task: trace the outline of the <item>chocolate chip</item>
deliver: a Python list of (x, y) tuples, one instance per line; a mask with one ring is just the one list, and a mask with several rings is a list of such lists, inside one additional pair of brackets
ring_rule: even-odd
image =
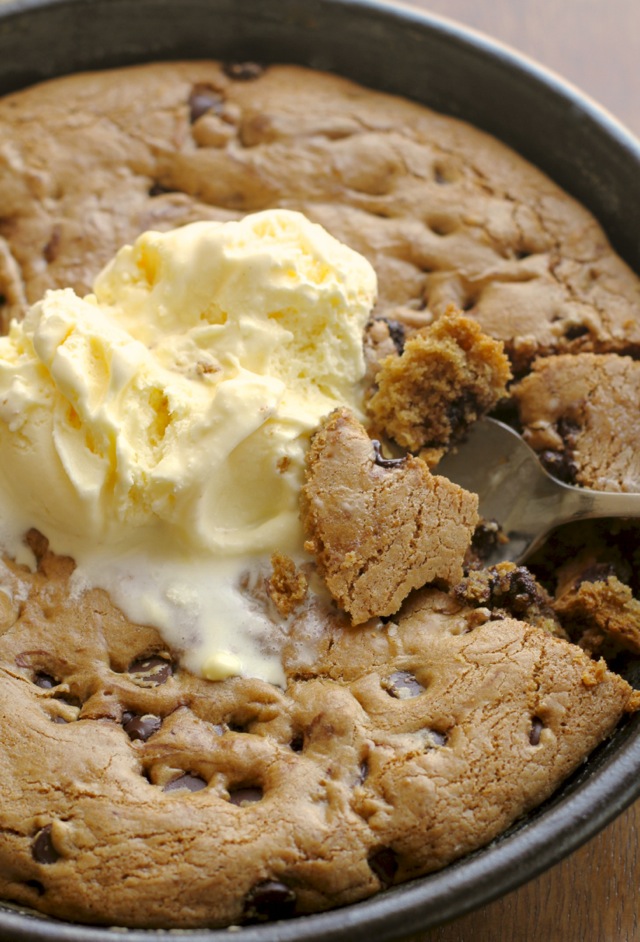
[[(547, 597), (527, 567), (507, 567), (495, 566), (468, 573), (458, 585), (454, 587), (453, 594), (459, 601), (472, 607), (488, 609), (487, 615), (493, 620), (497, 618), (514, 617), (534, 622), (539, 617), (556, 621)], [(474, 626), (485, 622), (487, 618), (483, 617), (483, 622), (474, 619)]]
[(567, 416), (561, 416), (558, 420), (556, 424), (557, 431), (567, 445), (571, 448), (575, 447), (581, 428), (579, 423)]
[(532, 575), (527, 568), (521, 566), (508, 573), (506, 580), (496, 575), (496, 580), (491, 589), (491, 604), (495, 606), (505, 606), (514, 614), (522, 614), (530, 607), (542, 602), (542, 596)]
[(159, 655), (155, 655), (137, 659), (130, 664), (127, 673), (137, 675), (139, 681), (156, 685), (161, 685), (167, 682), (173, 673), (173, 665), (169, 661)]
[(45, 891), (45, 887), (40, 881), (34, 880), (28, 880), (24, 882), (26, 886), (34, 890), (39, 896), (43, 895)]
[(509, 605), (512, 611), (517, 614), (522, 614), (531, 606), (540, 600), (540, 593), (532, 576), (528, 569), (524, 567), (517, 567), (510, 575), (508, 591), (505, 594), (505, 600)]
[(393, 468), (401, 466), (407, 461), (406, 456), (401, 458), (386, 458), (382, 455), (380, 442), (377, 440), (372, 440), (374, 455), (374, 463), (383, 468)]
[(168, 792), (174, 791), (182, 789), (191, 792), (196, 792), (203, 789), (207, 786), (208, 782), (196, 775), (191, 773), (184, 773), (184, 774), (172, 780), (165, 785), (163, 791)]
[(472, 552), (481, 560), (486, 560), (503, 539), (503, 532), (498, 522), (494, 520), (482, 520), (477, 526), (473, 534), (471, 546)]
[(35, 675), (33, 681), (35, 685), (43, 689), (50, 689), (58, 686), (59, 682), (51, 675), (45, 672), (39, 671)]
[(571, 484), (575, 484), (578, 469), (569, 452), (564, 451), (560, 452), (547, 450), (539, 453), (539, 458), (542, 465), (552, 476), (565, 483)]
[(574, 452), (581, 429), (580, 425), (567, 416), (563, 416), (556, 422), (556, 429), (563, 441), (564, 448), (560, 450), (550, 450), (544, 451), (539, 454), (540, 461), (549, 473), (566, 483), (572, 484), (576, 482), (578, 468), (574, 458)]
[(388, 886), (392, 884), (398, 868), (398, 862), (395, 852), (389, 848), (382, 848), (368, 858), (368, 864), (373, 873), (377, 876), (383, 886)]
[(388, 318), (382, 318), (387, 325), (390, 337), (399, 355), (402, 355), (405, 343), (406, 331), (404, 324), (396, 320)]
[(392, 674), (389, 677), (383, 684), (388, 693), (392, 696), (399, 699), (408, 699), (417, 696), (423, 692), (424, 688), (416, 679), (414, 675), (407, 671), (397, 671)]
[(480, 410), (478, 400), (476, 396), (470, 392), (466, 392), (460, 396), (449, 404), (446, 411), (446, 415), (450, 425), (450, 433), (452, 438), (456, 439), (465, 431), (467, 427), (477, 416)]
[(435, 747), (442, 747), (446, 745), (448, 738), (447, 734), (437, 730), (431, 728), (426, 731), (431, 745)]
[(155, 181), (150, 187), (147, 194), (151, 197), (154, 197), (174, 192), (176, 192), (176, 189), (167, 188)]
[(31, 850), (33, 858), (39, 863), (44, 864), (53, 864), (61, 857), (53, 845), (51, 834), (52, 826), (47, 824), (36, 836), (31, 845)]
[(48, 264), (54, 262), (59, 253), (59, 250), (61, 238), (61, 230), (59, 225), (55, 225), (52, 230), (49, 241), (45, 246), (43, 250), (43, 255)]
[(304, 745), (304, 736), (301, 734), (296, 734), (292, 739), (290, 743), (290, 748), (295, 752), (302, 752)]
[(246, 897), (243, 914), (245, 922), (265, 922), (271, 920), (284, 919), (289, 918), (295, 914), (296, 902), (296, 893), (284, 883), (274, 880), (266, 880), (256, 885), (251, 889)]
[(223, 72), (230, 78), (237, 81), (248, 81), (257, 79), (264, 71), (264, 66), (254, 62), (234, 62), (223, 65)]
[(247, 786), (229, 790), (229, 801), (236, 806), (242, 807), (259, 802), (263, 797), (263, 790), (258, 786)]
[(529, 741), (532, 746), (537, 746), (540, 741), (541, 733), (544, 728), (544, 724), (538, 717), (534, 717), (529, 735)]
[(141, 715), (126, 713), (123, 716), (123, 728), (131, 740), (139, 740), (145, 742), (155, 733), (159, 730), (162, 724), (162, 720), (160, 717), (150, 714)]
[(205, 114), (212, 111), (219, 115), (222, 111), (224, 106), (224, 98), (212, 86), (205, 83), (199, 83), (193, 86), (188, 102), (190, 110), (190, 120), (192, 124)]
[(564, 335), (567, 340), (575, 340), (590, 333), (588, 327), (583, 324), (572, 324), (564, 331)]

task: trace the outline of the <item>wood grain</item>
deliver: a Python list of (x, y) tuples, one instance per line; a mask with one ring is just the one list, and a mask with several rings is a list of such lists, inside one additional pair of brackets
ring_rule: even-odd
[(603, 832), (574, 854), (541, 876), (501, 899), (448, 925), (412, 937), (407, 942), (530, 942), (636, 942), (640, 937), (640, 922), (638, 910), (638, 892), (640, 888), (640, 857), (638, 846), (640, 835), (640, 804), (636, 803)]
[[(503, 898), (448, 925), (410, 937), (406, 942), (640, 942), (640, 801), (585, 846), (546, 873)], [(636, 134), (640, 136), (640, 0), (436, 0), (405, 0), (405, 4), (455, 19), (508, 44), (550, 68), (594, 98)]]

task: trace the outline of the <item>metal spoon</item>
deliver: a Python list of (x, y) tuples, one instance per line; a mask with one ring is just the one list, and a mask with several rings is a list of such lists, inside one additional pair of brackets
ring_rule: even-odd
[(479, 494), (479, 512), (482, 517), (499, 523), (508, 541), (496, 545), (486, 562), (490, 565), (503, 561), (521, 562), (539, 546), (551, 530), (561, 524), (585, 518), (640, 517), (640, 494), (602, 492), (566, 485), (545, 472), (535, 453), (512, 428), (496, 420), (484, 418), (470, 428), (465, 439), (445, 456), (435, 470), (466, 489)]

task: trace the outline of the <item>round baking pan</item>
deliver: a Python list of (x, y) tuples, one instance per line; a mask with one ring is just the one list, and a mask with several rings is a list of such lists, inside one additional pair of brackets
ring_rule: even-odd
[[(340, 73), (366, 85), (408, 97), (479, 126), (514, 147), (590, 209), (602, 224), (616, 249), (635, 270), (640, 270), (640, 143), (614, 119), (584, 95), (544, 69), (498, 43), (451, 22), (406, 7), (367, 0), (14, 0), (0, 4), (0, 93), (71, 71), (111, 67), (150, 60), (211, 57), (234, 61), (293, 62)], [(391, 889), (361, 903), (330, 912), (284, 922), (241, 928), (233, 933), (234, 942), (321, 942), (396, 939), (457, 917), (532, 878), (589, 839), (640, 794), (640, 714), (617, 730), (552, 798), (487, 847), (434, 874)], [(0, 937), (4, 940), (114, 942), (114, 929), (74, 926), (0, 905)], [(229, 930), (195, 930), (177, 934), (191, 942), (229, 942)], [(127, 942), (175, 938), (176, 932), (127, 930)], [(640, 686), (640, 667), (629, 666), (624, 675)]]

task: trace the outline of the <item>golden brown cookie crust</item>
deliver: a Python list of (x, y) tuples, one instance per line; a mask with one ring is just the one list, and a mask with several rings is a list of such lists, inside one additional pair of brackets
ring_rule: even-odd
[(350, 615), (354, 624), (360, 624), (375, 616), (388, 616), (397, 612), (410, 591), (431, 583), (452, 584), (461, 579), (464, 559), (477, 523), (477, 497), (441, 476), (432, 475), (423, 461), (410, 456), (400, 459), (384, 459), (378, 442), (372, 442), (364, 428), (346, 408), (332, 412), (315, 433), (307, 456), (305, 484), (302, 491), (302, 520), (307, 538), (305, 548), (314, 555), (320, 572), (338, 605)]
[(400, 356), (391, 355), (383, 360), (375, 377), (375, 391), (366, 406), (375, 427), (403, 448), (416, 453), (426, 449), (440, 451), (438, 458), (450, 443), (462, 437), (468, 426), (494, 408), (507, 394), (507, 384), (512, 378), (509, 361), (504, 352), (504, 345), (483, 333), (477, 323), (451, 306), (433, 325), (420, 329), (407, 340)]
[(633, 699), (627, 683), (575, 647), (510, 617), (474, 627), (474, 612), (436, 589), (417, 594), (396, 620), (353, 629), (338, 615), (322, 614), (322, 631), (309, 634), (309, 615), (293, 626), (286, 663), (286, 691), (259, 681), (236, 678), (213, 684), (182, 671), (153, 630), (128, 624), (100, 590), (69, 598), (70, 562), (46, 556), (35, 575), (9, 564), (2, 571), (2, 587), (14, 604), (4, 613), (0, 641), (0, 714), (4, 719), (0, 774), (12, 797), (4, 803), (0, 827), (0, 895), (64, 919), (120, 925), (181, 927), (216, 926), (246, 920), (273, 896), (290, 915), (360, 900), (386, 885), (438, 868), (489, 840), (551, 793), (613, 727)]
[(640, 363), (627, 356), (581, 354), (545, 358), (536, 362), (532, 371), (513, 390), (524, 431), (524, 436), (531, 446), (541, 453), (551, 472), (573, 483), (599, 490), (640, 492), (640, 450), (638, 446), (638, 403), (640, 399)]
[[(286, 690), (238, 677), (213, 684), (185, 673), (154, 630), (129, 624), (100, 591), (70, 596), (71, 561), (53, 558), (40, 546), (41, 569), (32, 575), (8, 562), (2, 570), (0, 601), (0, 713), (3, 729), (0, 776), (12, 793), (0, 816), (0, 896), (60, 918), (117, 925), (182, 927), (211, 926), (319, 910), (361, 899), (392, 883), (436, 869), (490, 840), (550, 793), (614, 727), (623, 712), (638, 705), (628, 684), (570, 644), (511, 616), (480, 623), (478, 609), (433, 588), (413, 594), (397, 618), (356, 627), (327, 601), (306, 598), (289, 564), (276, 561), (271, 596), (289, 609), (290, 633), (285, 654)], [(640, 349), (640, 291), (637, 277), (615, 256), (594, 219), (539, 172), (494, 139), (459, 122), (338, 78), (291, 66), (230, 70), (211, 62), (165, 63), (57, 80), (0, 100), (0, 313), (4, 326), (51, 287), (73, 286), (81, 295), (119, 247), (149, 228), (164, 230), (199, 219), (230, 219), (274, 205), (297, 209), (369, 258), (378, 273), (380, 292), (370, 339), (369, 370), (415, 331), (442, 316), (452, 301), (505, 347), (520, 372), (537, 356), (581, 352), (637, 354)]]
[(370, 259), (380, 279), (378, 314), (418, 327), (433, 321), (452, 303), (477, 319), (485, 332), (504, 342), (518, 370), (538, 355), (579, 350), (629, 352), (640, 350), (640, 290), (637, 278), (612, 251), (593, 217), (530, 164), (484, 133), (418, 105), (359, 87), (344, 79), (294, 66), (273, 66), (239, 79), (213, 62), (151, 64), (107, 73), (66, 77), (8, 96), (0, 102), (0, 205), (0, 292), (5, 322), (52, 287), (71, 286), (81, 293), (89, 291), (93, 278), (120, 246), (148, 228), (166, 229), (198, 219), (228, 219), (275, 205), (298, 209)]

